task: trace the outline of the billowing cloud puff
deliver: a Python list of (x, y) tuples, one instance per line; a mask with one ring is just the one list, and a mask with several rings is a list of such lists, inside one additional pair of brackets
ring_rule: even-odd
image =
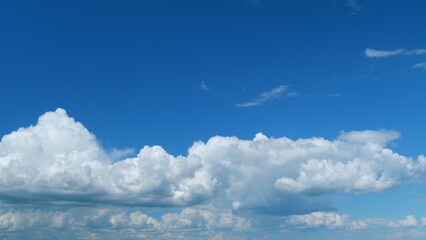
[(183, 205), (197, 200), (201, 197), (211, 196), (216, 182), (208, 173), (201, 170), (202, 166), (200, 159), (195, 156), (183, 157), (174, 157), (168, 154), (160, 146), (146, 147), (141, 150), (137, 157), (115, 162), (101, 149), (94, 136), (80, 123), (69, 117), (63, 109), (59, 109), (54, 112), (49, 112), (40, 117), (37, 125), (26, 128), (21, 128), (17, 131), (3, 137), (0, 144), (0, 197), (4, 200), (38, 201), (73, 202), (94, 202), (116, 204), (155, 205)]
[[(63, 109), (58, 109), (54, 112), (49, 112), (40, 117), (36, 125), (20, 129), (3, 137), (0, 143), (0, 199), (4, 202), (20, 202), (36, 204), (108, 204), (126, 206), (191, 206), (206, 201), (216, 201), (229, 206), (234, 211), (247, 209), (280, 214), (297, 214), (330, 209), (330, 204), (322, 196), (341, 190), (352, 193), (379, 192), (405, 183), (423, 174), (426, 165), (426, 160), (422, 155), (416, 160), (398, 154), (386, 147), (387, 143), (399, 137), (399, 133), (392, 131), (369, 131), (342, 133), (337, 139), (332, 141), (321, 138), (313, 138), (293, 140), (286, 138), (269, 138), (260, 133), (252, 140), (242, 140), (235, 137), (213, 137), (205, 143), (200, 141), (196, 142), (189, 148), (187, 156), (172, 156), (159, 146), (144, 146), (136, 156), (118, 161), (100, 147), (95, 138), (82, 124), (69, 117)], [(120, 225), (121, 218), (117, 217), (113, 222)]]
[(411, 215), (410, 215), (405, 218), (405, 219), (394, 221), (393, 220), (390, 224), (391, 227), (412, 227), (417, 226), (418, 223), (415, 217)]

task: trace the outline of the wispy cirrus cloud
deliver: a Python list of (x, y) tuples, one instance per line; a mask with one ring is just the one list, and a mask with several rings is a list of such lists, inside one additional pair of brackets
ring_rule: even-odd
[(200, 84), (200, 88), (205, 91), (208, 91), (209, 89), (206, 83), (204, 82), (206, 81), (201, 81)]
[(364, 52), (365, 56), (371, 58), (376, 58), (393, 56), (400, 55), (421, 55), (426, 54), (426, 49), (420, 49), (408, 50), (404, 49), (386, 50), (379, 50), (368, 48), (366, 48)]
[(260, 0), (246, 0), (245, 3), (250, 5), (254, 7), (256, 7), (260, 5)]
[(392, 56), (396, 55), (403, 54), (405, 50), (404, 49), (388, 50), (378, 50), (367, 48), (365, 51), (365, 56), (370, 57), (385, 57)]
[(357, 0), (346, 0), (346, 6), (350, 8), (352, 10), (351, 13), (353, 15), (360, 11), (361, 11), (362, 7), (359, 3), (359, 1)]
[[(262, 105), (265, 102), (269, 100), (270, 100), (284, 96), (285, 91), (288, 89), (288, 85), (280, 85), (280, 86), (269, 91), (261, 93), (256, 99), (256, 100), (239, 104), (235, 104), (235, 106), (240, 107), (249, 107)], [(297, 95), (296, 93), (289, 93), (289, 97), (293, 97)]]
[(413, 68), (421, 69), (422, 70), (426, 70), (426, 62), (421, 62), (423, 63), (418, 63), (414, 65), (413, 64)]
[(332, 98), (339, 97), (343, 96), (339, 93), (335, 93), (333, 94), (329, 94), (325, 96), (328, 98)]

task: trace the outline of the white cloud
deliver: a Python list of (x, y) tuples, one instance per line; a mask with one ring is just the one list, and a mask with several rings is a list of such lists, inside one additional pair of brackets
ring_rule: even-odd
[(422, 230), (412, 229), (402, 229), (399, 231), (391, 234), (385, 235), (381, 238), (383, 239), (425, 239), (426, 237), (426, 231)]
[[(189, 148), (187, 156), (172, 156), (159, 146), (146, 146), (141, 149), (137, 156), (118, 161), (113, 160), (98, 144), (95, 137), (82, 124), (67, 116), (65, 110), (59, 109), (54, 112), (49, 112), (40, 117), (36, 125), (20, 129), (2, 138), (0, 144), (0, 201), (5, 202), (16, 202), (47, 205), (83, 204), (88, 205), (108, 204), (122, 206), (159, 206), (163, 207), (184, 206), (192, 206), (207, 201), (219, 201), (226, 208), (240, 211), (251, 210), (274, 214), (297, 214), (328, 210), (331, 206), (329, 200), (315, 197), (343, 190), (352, 193), (378, 192), (398, 186), (423, 175), (426, 168), (426, 158), (420, 155), (416, 160), (396, 153), (386, 147), (387, 143), (397, 138), (399, 134), (393, 131), (367, 131), (343, 133), (335, 140), (328, 140), (321, 138), (312, 138), (293, 140), (286, 138), (269, 138), (259, 132), (253, 140), (242, 140), (235, 137), (213, 137), (206, 142), (197, 141)], [(262, 96), (275, 96), (277, 93), (269, 93)], [(121, 219), (117, 217), (114, 222), (119, 225)]]
[(299, 95), (299, 94), (295, 92), (291, 92), (289, 93), (284, 97), (298, 97)]
[(426, 54), (426, 49), (413, 49), (415, 50), (407, 51), (408, 56), (409, 55), (421, 55)]
[(316, 212), (312, 213), (303, 215), (296, 215), (288, 216), (284, 222), (285, 223), (280, 226), (285, 229), (306, 228), (316, 228), (339, 229), (343, 229), (358, 230), (362, 229), (383, 228), (401, 228), (414, 227), (418, 225), (417, 221), (414, 216), (410, 215), (404, 219), (398, 220), (394, 220), (383, 218), (373, 218), (355, 219), (351, 219), (349, 215), (340, 215), (336, 213)]
[(239, 217), (233, 215), (231, 211), (227, 210), (211, 209), (189, 208), (185, 208), (179, 213), (169, 213), (162, 216), (161, 221), (169, 228), (190, 228), (213, 229), (228, 229), (241, 231), (242, 230), (251, 230), (251, 224), (250, 220)]
[(209, 89), (205, 82), (203, 81), (201, 81), (200, 86), (201, 89), (205, 91), (208, 91)]
[[(117, 239), (114, 235), (124, 239), (146, 238), (151, 239), (162, 239), (163, 234), (167, 233), (170, 238), (182, 237), (184, 239), (189, 239), (190, 234), (196, 233), (194, 240), (209, 236), (213, 237), (222, 232), (255, 232), (263, 229), (262, 224), (255, 220), (248, 218), (239, 217), (227, 209), (216, 208), (211, 206), (200, 206), (196, 207), (184, 208), (177, 212), (161, 214), (154, 217), (138, 209), (120, 208), (99, 208), (75, 207), (68, 209), (58, 208), (54, 210), (38, 209), (0, 210), (0, 237), (10, 234), (23, 232), (23, 230), (51, 232), (64, 234), (66, 240), (73, 234), (81, 235), (85, 233), (97, 236), (101, 239), (105, 239), (102, 235), (109, 235), (108, 239)], [(412, 229), (419, 226), (416, 219), (411, 215), (399, 220), (394, 220), (383, 218), (374, 218), (352, 219), (349, 215), (330, 212), (314, 212), (309, 214), (280, 217), (275, 217), (274, 221), (281, 224), (273, 227), (267, 226), (267, 229), (284, 230), (317, 229), (323, 228), (328, 229), (344, 229), (348, 230), (375, 229)], [(51, 239), (62, 238), (57, 236)], [(44, 235), (43, 239), (48, 238)]]
[(376, 131), (367, 130), (363, 131), (354, 131), (346, 133), (341, 131), (341, 135), (339, 137), (340, 140), (357, 143), (362, 143), (373, 142), (383, 146), (390, 141), (398, 139), (400, 137), (400, 133), (393, 131), (382, 130)]
[(131, 229), (135, 234), (139, 230), (150, 232), (171, 232), (175, 230), (196, 229), (207, 231), (225, 230), (240, 231), (251, 231), (251, 220), (235, 216), (229, 211), (205, 206), (196, 208), (185, 208), (176, 213), (168, 213), (160, 216), (159, 220), (138, 210), (134, 210), (115, 208), (72, 208), (65, 210), (39, 210), (29, 209), (4, 211), (0, 210), (0, 230), (11, 231), (38, 229), (50, 230), (55, 229), (78, 230), (82, 231), (89, 228), (109, 229), (111, 231), (119, 229)]
[(388, 50), (389, 51), (380, 50), (376, 50), (368, 48), (365, 51), (365, 55), (368, 57), (386, 57), (390, 56), (397, 55), (404, 53), (405, 51), (404, 49)]
[(373, 57), (386, 57), (398, 55), (421, 55), (426, 54), (426, 49), (421, 49), (407, 50), (403, 49), (389, 50), (378, 50), (367, 48), (366, 48), (365, 52), (365, 56), (372, 58)]
[(259, 6), (261, 1), (259, 0), (245, 0), (246, 5), (247, 4), (249, 4), (253, 7), (255, 7)]
[(329, 229), (341, 228), (345, 225), (349, 216), (347, 215), (341, 215), (334, 213), (316, 212), (312, 212), (314, 213), (303, 215), (294, 215), (290, 217), (285, 225), (296, 226), (303, 228), (314, 228), (325, 227)]
[(346, 6), (350, 8), (352, 10), (351, 14), (355, 14), (360, 11), (361, 11), (362, 8), (360, 4), (359, 5), (359, 0), (346, 0)]
[[(255, 101), (238, 104), (234, 105), (236, 106), (239, 107), (249, 107), (261, 105), (265, 102), (269, 100), (281, 97), (284, 93), (288, 87), (288, 85), (282, 85), (269, 91), (263, 93), (259, 95), (259, 96)], [(296, 93), (289, 93), (289, 97), (294, 96), (295, 96)]]
[(423, 63), (418, 63), (414, 65), (413, 64), (413, 68), (417, 68), (422, 70), (426, 70), (426, 62), (421, 62)]
[(3, 137), (0, 144), (0, 196), (6, 201), (12, 198), (17, 198), (26, 201), (33, 201), (72, 202), (89, 202), (119, 204), (185, 205), (193, 201), (197, 201), (212, 194), (215, 182), (208, 174), (198, 170), (202, 167), (200, 160), (196, 156), (180, 157), (174, 157), (168, 154), (159, 146), (143, 148), (136, 157), (115, 162), (101, 149), (93, 135), (79, 123), (68, 117), (63, 109), (59, 109), (55, 112), (49, 112), (40, 117), (37, 125), (26, 128), (21, 128), (17, 131)]
[(413, 227), (418, 225), (417, 220), (413, 217), (415, 216), (410, 215), (405, 218), (405, 219), (394, 221), (393, 221), (388, 225), (391, 227)]
[(107, 209), (73, 208), (65, 211), (34, 209), (10, 210), (8, 211), (0, 210), (0, 229), (10, 231), (34, 229), (55, 229), (67, 227), (68, 229), (87, 227), (113, 227), (109, 221), (105, 221), (109, 215), (115, 212)]
[(334, 93), (336, 94), (329, 94), (325, 96), (328, 98), (332, 98), (339, 97), (342, 95), (338, 93)]
[[(321, 148), (327, 148), (325, 155), (321, 156), (323, 152), (321, 150), (317, 152), (315, 157), (307, 157), (306, 161), (300, 164), (297, 177), (282, 177), (276, 181), (275, 186), (284, 191), (302, 193), (309, 195), (320, 195), (329, 192), (335, 192), (342, 188), (350, 193), (379, 192), (402, 184), (404, 180), (414, 176), (417, 173), (423, 171), (425, 158), (420, 157), (417, 164), (410, 158), (399, 155), (384, 147), (386, 143), (400, 136), (395, 131), (365, 131), (357, 132), (343, 133), (337, 141), (331, 142), (320, 141), (315, 144)], [(329, 155), (331, 151), (337, 151), (333, 154)]]
[(421, 221), (421, 226), (426, 226), (426, 218), (424, 217), (422, 217), (420, 223)]
[(112, 159), (117, 160), (121, 159), (126, 156), (128, 156), (134, 154), (135, 150), (136, 149), (129, 148), (123, 149), (119, 149), (113, 148), (112, 151), (109, 152), (109, 156), (110, 155)]

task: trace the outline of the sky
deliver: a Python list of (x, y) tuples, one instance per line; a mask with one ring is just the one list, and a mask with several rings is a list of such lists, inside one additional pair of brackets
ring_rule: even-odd
[(313, 240), (328, 239), (426, 239), (426, 153), (424, 139), (426, 132), (424, 107), (426, 103), (426, 34), (426, 1), (380, 0), (376, 1), (356, 0), (232, 0), (54, 1), (0, 0), (0, 191), (0, 239), (296, 239)]

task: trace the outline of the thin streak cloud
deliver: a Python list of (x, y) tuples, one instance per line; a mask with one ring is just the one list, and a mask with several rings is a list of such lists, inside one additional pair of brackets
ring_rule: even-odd
[(278, 98), (284, 95), (284, 92), (288, 89), (288, 85), (280, 85), (280, 86), (269, 91), (265, 92), (264, 92), (258, 96), (256, 100), (234, 105), (237, 107), (249, 107), (262, 105), (265, 102), (273, 99)]
[(426, 70), (426, 62), (421, 62), (423, 63), (418, 63), (414, 65), (413, 64), (413, 68), (421, 69), (422, 70)]
[(421, 55), (426, 54), (426, 49), (420, 49), (408, 50), (404, 49), (386, 50), (379, 50), (368, 48), (366, 48), (364, 53), (366, 57), (373, 58), (377, 58), (393, 56), (400, 55)]

